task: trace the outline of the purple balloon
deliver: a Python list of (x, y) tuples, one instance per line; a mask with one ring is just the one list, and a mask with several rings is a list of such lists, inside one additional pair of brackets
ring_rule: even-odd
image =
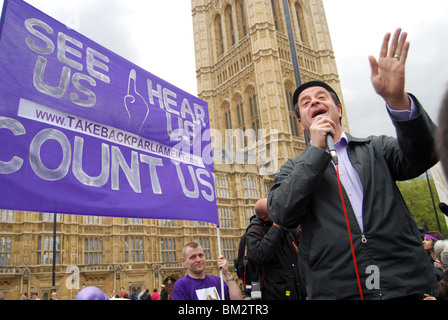
[(109, 299), (106, 294), (105, 294), (98, 288), (93, 286), (89, 286), (84, 288), (76, 295), (75, 300), (109, 300)]

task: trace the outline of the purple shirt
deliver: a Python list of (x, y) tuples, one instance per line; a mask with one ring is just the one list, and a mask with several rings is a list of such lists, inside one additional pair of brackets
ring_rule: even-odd
[[(362, 232), (364, 232), (362, 215), (363, 209), (363, 188), (358, 173), (352, 165), (348, 157), (347, 150), (348, 138), (345, 132), (343, 132), (339, 141), (335, 143), (336, 152), (338, 157), (339, 170), (341, 183), (344, 187), (349, 198), (352, 207), (359, 225)], [(418, 110), (412, 98), (410, 98), (411, 102), (411, 111), (406, 110), (402, 111), (393, 110), (387, 105), (391, 118), (399, 121), (403, 121), (411, 119), (418, 115)]]
[[(189, 275), (186, 275), (175, 282), (173, 289), (173, 300), (220, 300), (222, 296), (221, 293), (221, 279), (214, 275), (206, 275), (204, 279), (197, 279), (193, 278)], [(226, 282), (224, 282), (225, 299), (230, 300), (229, 292), (228, 287)]]

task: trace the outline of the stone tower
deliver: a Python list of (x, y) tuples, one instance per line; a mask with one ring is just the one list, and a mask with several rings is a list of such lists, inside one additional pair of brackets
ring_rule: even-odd
[[(302, 83), (312, 80), (323, 80), (336, 90), (344, 106), (335, 59), (322, 0), (191, 0), (194, 34), (198, 96), (208, 103), (213, 140), (218, 204), (218, 208), (227, 207), (233, 216), (249, 218), (254, 203), (260, 198), (266, 197), (273, 182), (273, 176), (287, 159), (298, 155), (306, 145), (304, 134), (293, 111), (292, 96), (297, 85), (292, 59), (297, 59)], [(291, 54), (289, 39), (293, 39), (297, 56)], [(348, 124), (344, 115), (343, 125), (348, 132)], [(287, 2), (289, 14), (285, 15), (284, 6)], [(292, 28), (292, 35), (288, 37), (288, 25)], [(290, 17), (291, 22), (287, 24), (286, 16)]]

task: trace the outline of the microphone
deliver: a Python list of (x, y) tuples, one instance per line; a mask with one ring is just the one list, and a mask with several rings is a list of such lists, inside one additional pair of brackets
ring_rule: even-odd
[(446, 203), (442, 202), (440, 202), (438, 206), (441, 211), (442, 211), (444, 215), (448, 217), (448, 205)]
[[(338, 159), (336, 151), (333, 140), (333, 138), (330, 133), (327, 133), (326, 138), (326, 144), (328, 148), (333, 161), (336, 164), (338, 164)], [(439, 205), (440, 207), (440, 204)]]

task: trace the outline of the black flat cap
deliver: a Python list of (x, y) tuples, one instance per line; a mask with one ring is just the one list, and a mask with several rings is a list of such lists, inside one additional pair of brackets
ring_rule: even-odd
[(322, 87), (326, 89), (326, 90), (335, 94), (338, 100), (339, 101), (340, 101), (338, 96), (336, 92), (327, 84), (321, 81), (310, 81), (299, 86), (295, 91), (293, 97), (293, 107), (297, 104), (299, 96), (305, 89), (312, 87)]

